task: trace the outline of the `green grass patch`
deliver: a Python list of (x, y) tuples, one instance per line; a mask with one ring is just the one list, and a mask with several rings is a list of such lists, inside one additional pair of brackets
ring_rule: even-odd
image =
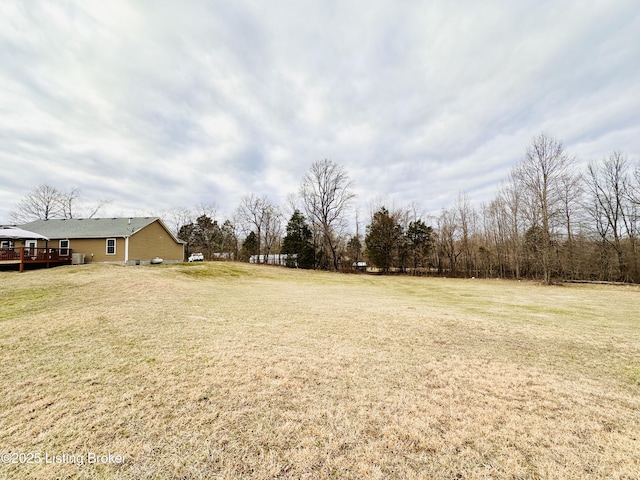
[(630, 380), (634, 383), (638, 385), (640, 385), (640, 362), (635, 362), (634, 364), (628, 367), (627, 368), (627, 373)]
[[(247, 278), (266, 277), (270, 276), (264, 267), (253, 266), (232, 262), (195, 262), (191, 263), (184, 263), (177, 266), (169, 266), (168, 269), (175, 270), (181, 274), (192, 278), (203, 279), (230, 278)], [(267, 266), (267, 270), (273, 268)]]
[(43, 285), (39, 288), (23, 288), (17, 287), (0, 289), (0, 321), (7, 321), (11, 319), (28, 317), (55, 307), (56, 303), (64, 292), (61, 287)]

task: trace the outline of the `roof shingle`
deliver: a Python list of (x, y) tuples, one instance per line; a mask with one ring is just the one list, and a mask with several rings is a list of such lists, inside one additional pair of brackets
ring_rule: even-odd
[(80, 219), (60, 219), (38, 220), (22, 225), (22, 228), (41, 234), (52, 239), (69, 238), (102, 238), (111, 237), (116, 238), (125, 237), (129, 237), (160, 218), (156, 217), (132, 217), (130, 218), (102, 218)]

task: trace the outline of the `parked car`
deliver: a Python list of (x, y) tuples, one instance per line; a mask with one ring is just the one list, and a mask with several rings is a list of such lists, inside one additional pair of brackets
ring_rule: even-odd
[(188, 262), (204, 261), (204, 257), (202, 253), (192, 253), (188, 258)]

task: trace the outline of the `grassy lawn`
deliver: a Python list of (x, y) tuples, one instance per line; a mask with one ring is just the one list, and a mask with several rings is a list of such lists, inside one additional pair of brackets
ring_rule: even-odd
[(526, 479), (549, 478), (640, 478), (640, 287), (577, 285), (546, 287), (534, 283), (491, 280), (464, 280), (332, 274), (228, 263), (140, 267), (86, 266), (24, 272), (0, 272), (0, 392), (0, 453), (4, 453), (0, 478), (185, 478), (393, 478)]

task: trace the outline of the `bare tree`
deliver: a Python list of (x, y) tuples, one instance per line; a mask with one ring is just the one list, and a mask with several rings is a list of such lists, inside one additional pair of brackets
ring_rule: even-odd
[(267, 202), (266, 197), (259, 198), (253, 194), (243, 196), (241, 202), (237, 210), (237, 217), (240, 222), (245, 228), (247, 232), (252, 231), (255, 233), (256, 237), (258, 254), (261, 252), (261, 242), (263, 226), (263, 214), (264, 206)]
[(494, 275), (494, 269), (496, 269), (500, 277), (505, 277), (507, 269), (507, 260), (506, 256), (508, 241), (506, 232), (507, 232), (504, 212), (505, 210), (500, 198), (498, 196), (488, 204), (483, 204), (481, 208), (482, 230), (483, 235), (481, 244), (479, 248), (481, 269), (485, 277), (489, 277)]
[(44, 184), (34, 188), (23, 197), (18, 203), (15, 210), (10, 213), (11, 220), (17, 223), (25, 223), (36, 220), (46, 220), (54, 218), (63, 218), (64, 210), (62, 201), (63, 195), (57, 188)]
[(446, 270), (452, 275), (457, 275), (458, 263), (458, 259), (461, 253), (460, 248), (460, 229), (456, 209), (449, 210), (443, 209), (437, 221), (438, 230), (436, 254), (437, 258), (436, 264), (438, 268), (438, 273), (442, 273)]
[(640, 159), (636, 165), (634, 171), (634, 182), (632, 183), (631, 194), (631, 199), (633, 204), (640, 207)]
[(101, 199), (93, 206), (89, 208), (91, 209), (85, 210), (84, 218), (93, 218), (98, 212), (112, 201), (111, 199)]
[(511, 262), (511, 268), (515, 278), (520, 278), (521, 274), (522, 249), (523, 233), (523, 211), (524, 209), (521, 190), (521, 186), (515, 172), (511, 172), (507, 179), (499, 188), (497, 200), (500, 210), (499, 214), (503, 222), (504, 229), (508, 240), (508, 249)]
[(192, 211), (186, 207), (181, 206), (179, 207), (175, 207), (165, 212), (163, 216), (169, 227), (174, 234), (174, 235), (178, 236), (181, 228), (186, 225), (192, 223), (194, 219), (194, 215)]
[(467, 277), (471, 276), (471, 271), (474, 263), (473, 259), (471, 238), (474, 232), (477, 215), (466, 193), (459, 193), (454, 205), (455, 217), (458, 221), (461, 235), (460, 242), (460, 252), (462, 256), (464, 272)]
[(560, 260), (563, 265), (564, 276), (573, 279), (576, 275), (576, 234), (575, 229), (578, 218), (581, 205), (581, 198), (583, 191), (583, 183), (581, 175), (568, 170), (560, 179), (558, 184), (562, 221), (566, 237), (563, 248), (565, 254)]
[(19, 202), (14, 211), (10, 213), (11, 220), (16, 223), (25, 223), (36, 220), (46, 220), (56, 218), (63, 218), (68, 219), (80, 217), (91, 218), (101, 209), (111, 201), (109, 200), (101, 200), (95, 206), (88, 209), (78, 205), (79, 201), (81, 197), (79, 189), (75, 188), (67, 192), (63, 192), (55, 187), (44, 184), (34, 188), (29, 192)]
[(281, 225), (282, 217), (279, 210), (266, 196), (260, 197), (251, 194), (243, 197), (237, 211), (237, 218), (244, 226), (247, 232), (252, 231), (255, 233), (257, 242), (257, 249), (260, 254), (264, 252), (268, 255), (273, 246), (277, 236), (281, 234)]
[(635, 229), (630, 191), (630, 182), (627, 159), (619, 152), (615, 152), (600, 165), (592, 163), (589, 165), (587, 182), (590, 198), (587, 209), (592, 217), (596, 231), (604, 245), (608, 245), (615, 251), (618, 269), (618, 280), (630, 281), (630, 266), (635, 265), (635, 258), (627, 259), (623, 244), (625, 237), (631, 240), (635, 245)]
[(516, 170), (516, 174), (523, 187), (523, 191), (531, 217), (531, 227), (540, 231), (540, 247), (542, 271), (545, 283), (550, 284), (552, 279), (553, 259), (553, 237), (562, 213), (561, 182), (567, 174), (573, 159), (565, 152), (562, 142), (543, 133), (534, 138), (531, 144), (527, 149), (524, 160)]
[(290, 218), (297, 211), (301, 212), (305, 209), (301, 203), (300, 196), (296, 193), (289, 193), (286, 198), (285, 204), (282, 210), (283, 216)]
[(196, 205), (195, 209), (196, 217), (206, 216), (213, 220), (217, 220), (218, 214), (218, 207), (214, 202), (209, 203), (203, 202)]
[(263, 237), (264, 253), (267, 264), (269, 256), (275, 249), (282, 236), (282, 223), (283, 217), (278, 206), (268, 203), (264, 206), (263, 215)]
[(300, 191), (301, 198), (308, 217), (312, 224), (314, 232), (318, 232), (321, 237), (321, 246), (325, 255), (331, 259), (331, 265), (334, 270), (339, 270), (338, 248), (341, 232), (345, 225), (344, 216), (349, 205), (354, 196), (351, 191), (352, 183), (343, 167), (329, 160), (321, 160), (313, 163), (309, 171), (305, 174)]
[(59, 200), (63, 218), (68, 219), (74, 218), (75, 206), (76, 208), (75, 202), (79, 199), (80, 195), (80, 191), (77, 187), (67, 192), (59, 192)]

